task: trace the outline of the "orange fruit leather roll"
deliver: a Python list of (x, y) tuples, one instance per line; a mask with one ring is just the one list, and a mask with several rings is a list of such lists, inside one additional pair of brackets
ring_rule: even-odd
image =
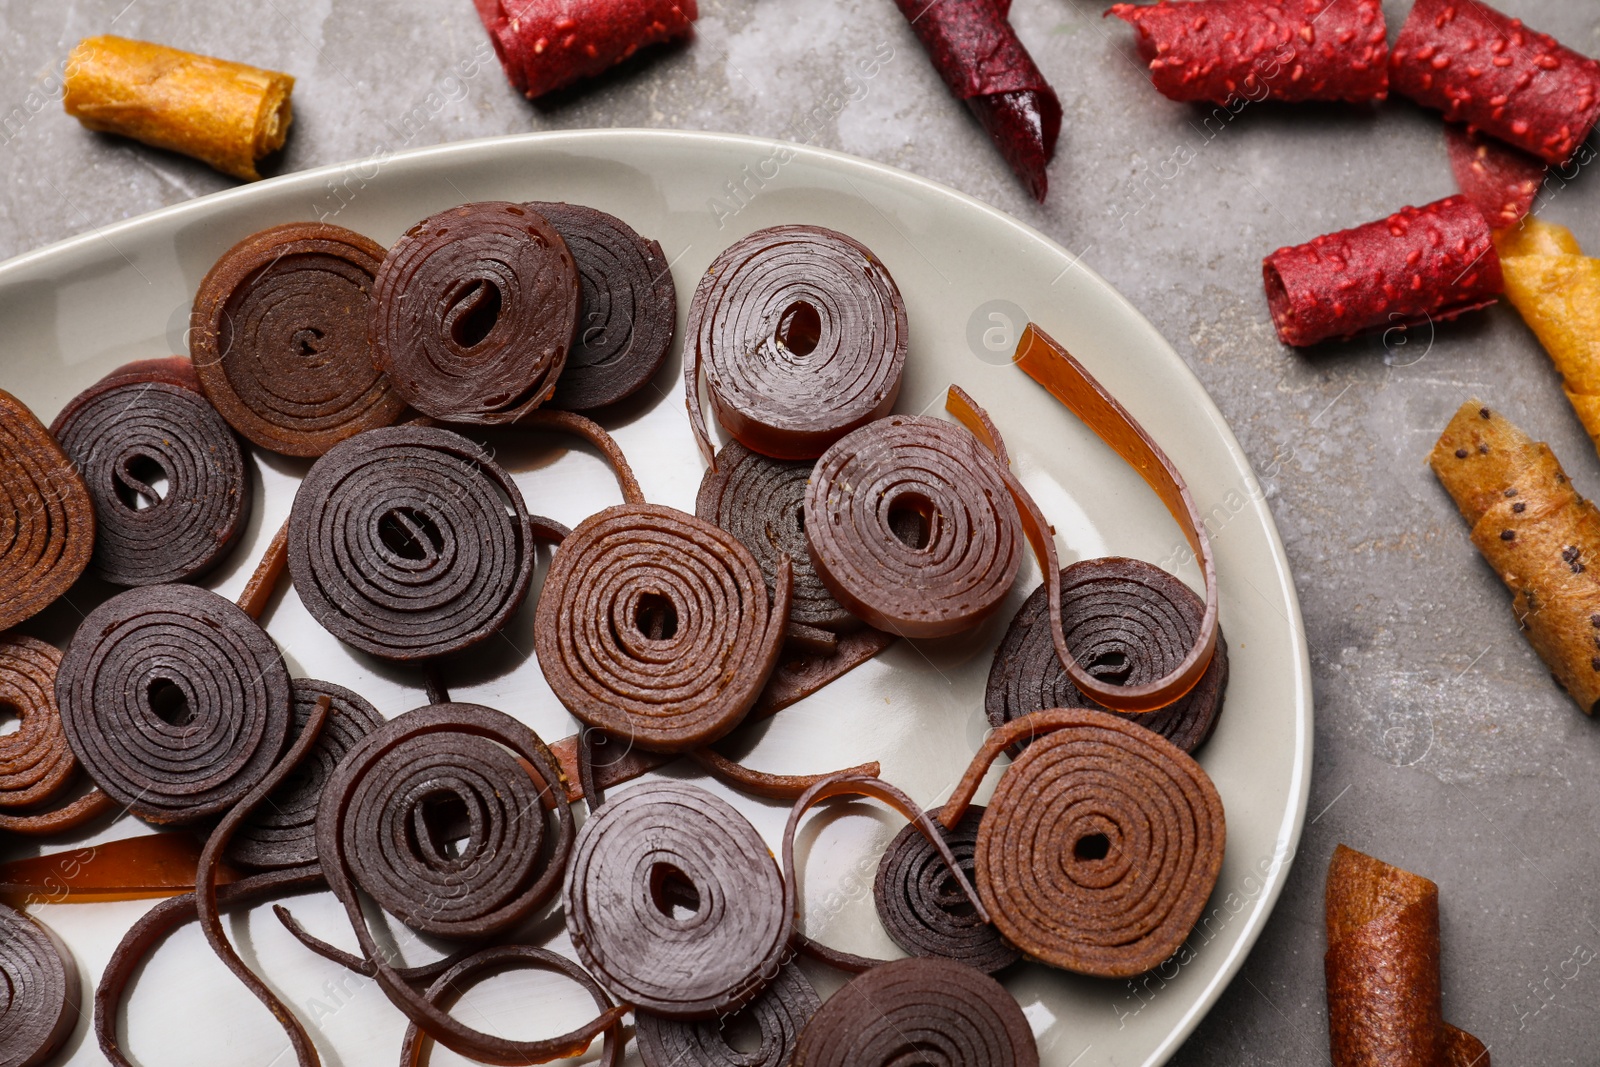
[(69, 56), (64, 83), (64, 109), (89, 129), (126, 136), (147, 144), (192, 156), (222, 172), (246, 180), (258, 180), (257, 161), (283, 147), (292, 118), (290, 96), (294, 83), (293, 76), (113, 35), (82, 39)]

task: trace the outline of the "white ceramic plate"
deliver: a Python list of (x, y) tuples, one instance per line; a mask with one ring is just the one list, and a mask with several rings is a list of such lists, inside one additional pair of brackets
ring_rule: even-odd
[[(1049, 1067), (1161, 1064), (1174, 1052), (1236, 971), (1275, 904), (1304, 819), (1311, 754), (1311, 700), (1307, 652), (1289, 569), (1254, 474), (1222, 418), (1174, 351), (1120, 295), (1049, 239), (977, 201), (903, 172), (839, 154), (739, 137), (660, 131), (580, 131), (449, 145), (284, 177), (191, 201), (20, 257), (0, 266), (0, 382), (48, 422), (72, 395), (124, 361), (181, 352), (194, 289), (218, 255), (246, 234), (279, 222), (325, 218), (389, 243), (414, 222), (449, 205), (483, 199), (579, 201), (612, 212), (661, 243), (672, 263), (682, 316), (697, 279), (718, 251), (755, 228), (798, 222), (828, 225), (863, 240), (891, 270), (906, 299), (912, 336), (900, 410), (939, 413), (946, 386), (957, 381), (996, 417), (1020, 475), (1057, 529), (1062, 563), (1112, 553), (1144, 558), (1200, 583), (1179, 530), (1138, 475), (1008, 361), (1024, 313), (1064, 344), (1145, 424), (1181, 468), (1213, 533), (1232, 672), (1224, 715), (1199, 759), (1219, 786), (1228, 817), (1227, 856), (1216, 891), (1184, 953), (1136, 982), (1089, 980), (1033, 964), (1016, 967), (1005, 980), (1028, 1014)], [(995, 620), (970, 636), (901, 645), (749, 734), (748, 763), (778, 772), (817, 772), (876, 758), (885, 776), (927, 806), (947, 795), (985, 731), (981, 700), (992, 652), (1016, 608), (1041, 579), (1031, 563)], [(281, 1032), (188, 927), (160, 947), (138, 979), (123, 1030), (130, 1055), (149, 1066), (293, 1063)], [(368, 1067), (396, 1062), (403, 1020), (374, 986), (304, 952), (263, 908), (231, 920), (236, 943), (309, 1026), (330, 1067)], [(869, 954), (900, 955), (877, 923), (870, 890), (877, 855), (899, 819), (866, 802), (823, 809), (803, 828), (805, 930), (829, 943)], [(688, 433), (677, 352), (642, 401), (609, 421), (651, 501), (691, 510), (703, 467)], [(289, 591), (266, 619), (295, 673), (354, 687), (390, 717), (426, 702), (417, 676), (356, 654), (326, 635)], [(574, 729), (531, 656), (531, 599), (499, 643), (451, 681), (454, 697), (507, 710), (553, 741)], [(571, 525), (618, 497), (596, 454), (499, 439), (495, 445), (534, 509)], [(587, 998), (552, 978), (510, 974), (471, 992), (458, 1010), (475, 1025), (521, 1038), (559, 1033), (590, 1014)], [(258, 498), (246, 543), (208, 585), (236, 595), (266, 540), (285, 518), (305, 463), (257, 454)], [(95, 980), (120, 937), (147, 903), (35, 906), (32, 910), (69, 941), (88, 980)], [(352, 948), (354, 937), (326, 893), (292, 902), (310, 928)], [(786, 809), (729, 795), (776, 846)], [(29, 629), (64, 644), (78, 615), (60, 604)], [(72, 1065), (103, 1062), (84, 1019), (64, 1057)], [(395, 934), (413, 961), (438, 954), (401, 929)], [(128, 818), (86, 840), (144, 832)], [(535, 932), (566, 948), (558, 923), (546, 917)], [(813, 969), (818, 986), (830, 991), (839, 979)]]

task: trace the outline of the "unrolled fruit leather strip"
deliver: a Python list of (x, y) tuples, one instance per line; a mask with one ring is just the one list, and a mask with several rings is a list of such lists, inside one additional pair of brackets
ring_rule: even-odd
[(1325, 891), (1327, 942), (1325, 964), (1333, 1067), (1491, 1067), (1488, 1051), (1478, 1039), (1442, 1021), (1438, 887), (1431, 881), (1339, 844), (1330, 862)]
[(190, 347), (204, 394), (234, 429), (260, 447), (286, 455), (316, 457), (355, 433), (396, 422), (406, 405), (394, 392), (385, 374), (375, 366), (369, 332), (371, 292), (386, 250), (365, 236), (332, 224), (302, 222), (275, 226), (243, 238), (218, 259), (199, 286), (191, 316)]
[(1547, 166), (1543, 161), (1488, 135), (1452, 122), (1446, 126), (1445, 136), (1449, 161), (1460, 191), (1481, 211), (1491, 228), (1497, 231), (1514, 226), (1530, 213), (1546, 176)]
[(640, 49), (689, 35), (698, 13), (696, 0), (475, 0), (478, 11), (510, 83), (529, 100), (600, 73), (634, 55)]
[(1567, 161), (1586, 138), (1600, 116), (1600, 63), (1492, 8), (1481, 0), (1417, 0), (1402, 27), (1390, 56), (1392, 89), (1427, 107), (1443, 111), (1446, 121), (1467, 123), (1556, 166)]
[(1535, 442), (1505, 418), (1474, 399), (1462, 405), (1444, 431), (1428, 459), (1432, 469), (1456, 503), (1471, 530), (1471, 540), (1512, 592), (1512, 609), (1528, 639), (1558, 681), (1587, 714), (1594, 715), (1600, 696), (1600, 513), (1593, 503), (1579, 496), (1547, 445)]
[(60, 800), (77, 778), (78, 763), (68, 744), (55, 694), (56, 679), (62, 655), (52, 646), (18, 633), (0, 633), (0, 707), (7, 706), (20, 717), (19, 729), (0, 736), (0, 832), (27, 834), (50, 834), (70, 829), (116, 807), (105, 793), (93, 788), (67, 803), (46, 811), (41, 809)]
[(73, 464), (41, 422), (14, 396), (0, 389), (0, 631), (7, 630), (41, 612), (68, 590), (89, 564), (95, 543), (94, 509), (89, 492)]
[(1062, 104), (1007, 20), (1010, 0), (895, 0), (948, 89), (975, 114), (1006, 161), (1034, 197), (1042, 203), (1048, 190), (1047, 166), (1054, 154), (1062, 119)]
[(1490, 228), (1481, 211), (1464, 196), (1455, 196), (1420, 207), (1406, 207), (1388, 218), (1317, 238), (1300, 246), (1282, 248), (1263, 259), (1263, 278), (1269, 308), (1281, 342), (1301, 348), (1332, 339), (1347, 339), (1368, 331), (1446, 321), (1493, 304), (1504, 288), (1499, 258), (1494, 248)]
[[(12, 903), (85, 903), (169, 897), (193, 891), (202, 847), (197, 837), (182, 831), (155, 833), (16, 860), (0, 865), (0, 899)], [(238, 880), (237, 872), (223, 864), (216, 873), (215, 882), (220, 885)]]
[(1572, 233), (1554, 224), (1531, 218), (1523, 231), (1511, 233), (1501, 240), (1506, 294), (1543, 345), (1563, 379), (1564, 392), (1592, 440), (1600, 450), (1600, 259), (1583, 256)]
[(107, 35), (81, 40), (67, 60), (63, 101), (66, 111), (91, 130), (118, 134), (197, 158), (225, 174), (247, 180), (258, 180), (257, 161), (283, 146), (292, 118), (290, 98), (294, 77), (145, 42)]
[(79, 1017), (82, 983), (73, 954), (54, 932), (37, 920), (0, 904), (0, 988), (6, 995), (0, 999), (0, 1063), (10, 1067), (43, 1067), (69, 1038)]
[(1198, 0), (1140, 5), (1120, 2), (1105, 12), (1128, 22), (1138, 30), (1137, 47), (1159, 92), (1175, 101), (1208, 101), (1222, 104), (1269, 99), (1282, 102), (1331, 100), (1361, 103), (1384, 100), (1388, 89), (1388, 53), (1385, 20), (1378, 0)]

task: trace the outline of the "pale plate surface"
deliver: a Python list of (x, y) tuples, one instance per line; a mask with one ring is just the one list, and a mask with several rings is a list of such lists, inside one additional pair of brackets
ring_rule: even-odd
[[(1007, 360), (1019, 326), (987, 303), (1009, 300), (1065, 345), (1141, 420), (1179, 465), (1217, 540), (1223, 628), (1230, 644), (1232, 674), (1225, 711), (1200, 760), (1221, 790), (1228, 821), (1227, 856), (1216, 892), (1182, 958), (1135, 982), (1097, 982), (1032, 964), (1014, 968), (1005, 981), (1029, 1015), (1048, 1067), (1159, 1065), (1171, 1055), (1238, 968), (1276, 901), (1304, 819), (1311, 755), (1311, 692), (1303, 629), (1287, 564), (1257, 483), (1234, 437), (1183, 362), (1131, 305), (1058, 245), (982, 203), (900, 171), (838, 154), (739, 137), (660, 131), (586, 131), (467, 142), (293, 175), (178, 205), (0, 264), (0, 386), (17, 394), (47, 423), (72, 395), (124, 361), (182, 352), (192, 293), (217, 256), (240, 238), (272, 224), (323, 217), (387, 243), (426, 215), (468, 200), (571, 200), (612, 212), (664, 246), (679, 292), (680, 326), (696, 281), (718, 251), (752, 230), (781, 223), (823, 224), (854, 236), (878, 253), (906, 298), (912, 341), (899, 410), (941, 414), (945, 387), (958, 382), (995, 416), (1020, 475), (1056, 528), (1063, 563), (1110, 553), (1145, 558), (1200, 586), (1181, 533), (1138, 475)], [(1039, 574), (1030, 562), (998, 616), (974, 634), (939, 642), (903, 643), (764, 726), (747, 730), (747, 763), (773, 772), (817, 772), (876, 758), (885, 776), (927, 806), (945, 798), (983, 736), (982, 694), (994, 647)], [(195, 928), (183, 929), (159, 948), (139, 977), (121, 1033), (135, 1061), (154, 1066), (293, 1063), (280, 1030), (211, 955)], [(234, 941), (306, 1022), (330, 1067), (394, 1064), (404, 1021), (373, 985), (304, 952), (264, 908), (232, 919)], [(864, 954), (899, 955), (876, 921), (870, 889), (878, 851), (899, 828), (898, 817), (867, 803), (823, 808), (801, 830), (807, 933)], [(691, 510), (703, 467), (687, 430), (678, 351), (641, 401), (606, 417), (651, 501)], [(266, 619), (294, 674), (336, 681), (362, 692), (388, 717), (426, 703), (419, 677), (347, 650), (310, 620), (292, 591), (276, 599)], [(574, 731), (531, 656), (531, 606), (490, 649), (451, 675), (453, 697), (505, 709), (551, 741)], [(571, 525), (619, 498), (598, 456), (552, 439), (497, 437), (491, 443), (535, 510)], [(477, 1026), (522, 1038), (559, 1033), (590, 1014), (587, 997), (543, 975), (494, 978), (457, 1009)], [(258, 497), (247, 541), (208, 585), (232, 597), (285, 516), (306, 463), (257, 453)], [(96, 979), (117, 941), (147, 903), (30, 908), (68, 940), (88, 981)], [(324, 892), (289, 902), (310, 928), (349, 948), (354, 940), (332, 897)], [(744, 810), (776, 849), (787, 810), (708, 785)], [(64, 645), (78, 614), (61, 604), (27, 629)], [(84, 1019), (68, 1047), (67, 1064), (103, 1062)], [(547, 916), (528, 932), (571, 954), (558, 922)], [(416, 962), (438, 954), (402, 929), (395, 933)], [(127, 818), (85, 842), (144, 832)], [(831, 991), (838, 979), (812, 969), (818, 988)], [(95, 594), (78, 589), (72, 599), (86, 612)]]

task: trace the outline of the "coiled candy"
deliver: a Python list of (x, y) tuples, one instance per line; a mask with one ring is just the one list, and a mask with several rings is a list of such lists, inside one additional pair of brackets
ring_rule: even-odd
[(68, 743), (55, 694), (61, 654), (52, 646), (19, 633), (0, 634), (0, 710), (9, 709), (21, 719), (18, 730), (0, 736), (0, 831), (34, 834), (48, 834), (72, 828), (112, 807), (111, 799), (96, 789), (49, 813), (38, 810), (66, 791), (75, 778), (79, 765)]
[[(646, 1067), (787, 1067), (801, 1032), (822, 1003), (810, 982), (796, 965), (786, 964), (762, 993), (732, 1017), (709, 1020), (672, 1019), (642, 1011), (636, 1013), (638, 1049)], [(730, 1029), (742, 1023), (759, 1030), (761, 1043), (753, 1050), (738, 1050), (730, 1042)]]
[(88, 490), (69, 458), (29, 409), (11, 394), (0, 389), (0, 591), (0, 631), (6, 630), (42, 611), (69, 589), (89, 564), (95, 541), (94, 511)]
[(71, 1034), (80, 1014), (81, 980), (71, 952), (51, 930), (26, 915), (0, 903), (0, 992), (0, 1067), (36, 1067), (48, 1062)]

